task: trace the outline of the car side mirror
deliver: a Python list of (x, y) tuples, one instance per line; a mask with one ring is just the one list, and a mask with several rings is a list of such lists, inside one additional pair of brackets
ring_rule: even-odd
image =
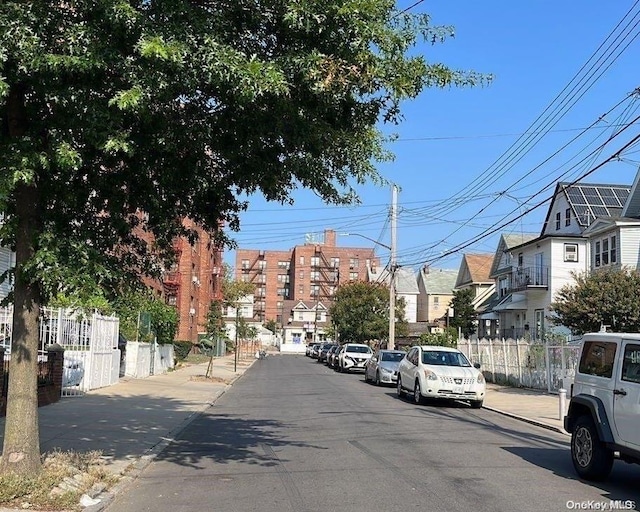
[(473, 366), (475, 367), (473, 368), (480, 369), (481, 367), (481, 365), (479, 363), (475, 363)]

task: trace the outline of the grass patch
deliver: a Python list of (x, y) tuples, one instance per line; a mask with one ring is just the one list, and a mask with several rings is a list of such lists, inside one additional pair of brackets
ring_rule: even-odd
[(41, 510), (81, 510), (80, 499), (84, 493), (93, 497), (118, 482), (118, 477), (110, 473), (105, 467), (101, 452), (93, 451), (84, 453), (55, 451), (44, 455), (42, 469), (39, 475), (30, 477), (13, 474), (0, 475), (0, 505), (24, 509)]
[(210, 356), (203, 354), (190, 354), (181, 362), (188, 364), (195, 364), (208, 363), (210, 359)]

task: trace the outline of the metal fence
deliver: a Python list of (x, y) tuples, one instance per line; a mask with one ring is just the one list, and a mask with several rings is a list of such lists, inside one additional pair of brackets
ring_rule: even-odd
[(581, 347), (580, 341), (574, 341), (564, 344), (555, 342), (549, 343), (519, 339), (483, 339), (467, 340), (463, 339), (458, 341), (458, 349), (465, 353), (472, 363), (479, 363), (484, 374), (488, 381), (500, 384), (538, 389), (545, 389), (549, 392), (556, 392), (560, 389), (569, 386), (575, 374)]
[[(62, 396), (79, 396), (89, 390), (112, 385), (119, 380), (120, 354), (118, 347), (119, 318), (94, 314), (89, 316), (68, 310), (42, 308), (39, 337), (41, 360), (46, 361), (45, 349), (48, 345), (56, 343), (64, 348), (64, 359)], [(11, 344), (11, 332), (13, 307), (0, 308), (0, 344), (6, 348), (7, 358), (10, 358)], [(43, 379), (47, 379), (43, 372)]]

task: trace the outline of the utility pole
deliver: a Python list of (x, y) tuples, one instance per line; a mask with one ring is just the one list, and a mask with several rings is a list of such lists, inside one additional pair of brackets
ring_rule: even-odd
[(395, 284), (396, 260), (396, 244), (397, 212), (397, 188), (395, 184), (392, 187), (391, 225), (391, 232), (389, 280), (389, 332), (387, 349), (391, 350), (395, 349), (395, 309), (396, 295)]

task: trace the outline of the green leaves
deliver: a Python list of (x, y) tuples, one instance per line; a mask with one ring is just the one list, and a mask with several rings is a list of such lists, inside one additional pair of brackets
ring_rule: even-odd
[(138, 44), (138, 50), (141, 56), (145, 58), (154, 59), (176, 63), (182, 63), (186, 49), (184, 45), (177, 41), (165, 41), (162, 36), (147, 36), (140, 40)]
[(608, 326), (608, 330), (619, 332), (637, 332), (640, 328), (640, 296), (638, 292), (640, 288), (640, 272), (633, 270), (614, 270), (605, 269), (587, 274), (578, 274), (574, 275), (575, 284), (565, 286), (556, 294), (555, 301), (551, 305), (551, 309), (556, 316), (550, 319), (557, 325), (562, 325), (567, 327), (577, 334), (599, 331), (603, 325)]

